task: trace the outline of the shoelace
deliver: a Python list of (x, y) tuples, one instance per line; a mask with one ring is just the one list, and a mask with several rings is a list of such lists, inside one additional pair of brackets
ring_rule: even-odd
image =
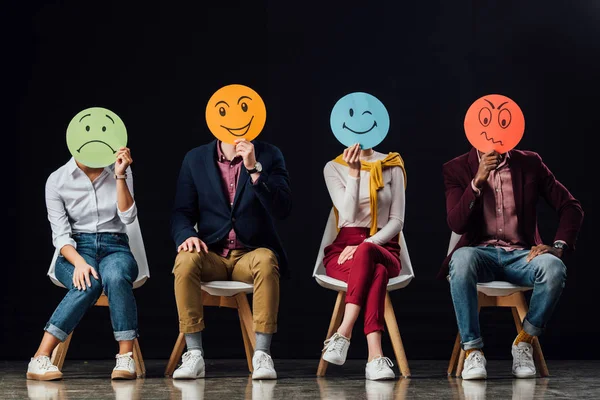
[(116, 368), (118, 369), (123, 368), (127, 369), (129, 366), (129, 361), (131, 356), (128, 352), (127, 354), (120, 355), (116, 355), (116, 360), (117, 360), (116, 364)]
[(473, 367), (478, 367), (483, 368), (483, 359), (480, 353), (478, 352), (474, 353), (473, 353), (471, 361)]
[(531, 356), (529, 353), (529, 348), (524, 348), (518, 347), (517, 349), (517, 353), (516, 362), (518, 367), (527, 367), (532, 368), (534, 364), (533, 363)]
[(380, 371), (385, 367), (386, 363), (388, 367), (392, 368), (394, 365), (392, 361), (387, 357), (379, 357), (374, 360), (375, 362), (375, 366), (379, 372)]
[(264, 353), (263, 353), (259, 355), (257, 362), (257, 369), (259, 369), (265, 367), (269, 368), (270, 366), (270, 362), (271, 358), (268, 354)]
[(48, 369), (52, 369), (56, 368), (57, 369), (52, 363), (49, 357), (45, 356), (40, 356), (42, 357), (38, 357), (38, 362), (40, 369), (46, 370)]
[(344, 337), (336, 333), (329, 339), (325, 340), (324, 345), (323, 352), (326, 351), (335, 351), (339, 353), (341, 353), (344, 346), (344, 342), (343, 338)]
[(195, 352), (194, 352), (189, 351), (184, 354), (182, 358), (183, 362), (182, 366), (191, 366), (188, 364), (194, 364), (199, 358), (200, 360), (201, 355)]

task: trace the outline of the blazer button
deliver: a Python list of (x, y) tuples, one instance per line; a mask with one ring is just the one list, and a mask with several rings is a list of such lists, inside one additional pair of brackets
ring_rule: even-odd
[(236, 218), (234, 217), (232, 217), (231, 220), (232, 222), (236, 222)]

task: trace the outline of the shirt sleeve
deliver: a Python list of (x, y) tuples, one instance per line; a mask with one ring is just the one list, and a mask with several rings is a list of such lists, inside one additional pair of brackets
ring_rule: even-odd
[(394, 167), (392, 170), (392, 176), (391, 185), (392, 197), (388, 222), (376, 234), (365, 240), (366, 242), (370, 242), (379, 245), (383, 245), (400, 233), (403, 228), (405, 209), (405, 184), (403, 170), (399, 167)]
[[(120, 219), (123, 223), (127, 225), (133, 223), (137, 216), (137, 207), (134, 199), (132, 206), (127, 210), (123, 211), (119, 210), (118, 205), (117, 206), (117, 213)], [(132, 174), (131, 167), (128, 167), (126, 171), (127, 176), (126, 181), (127, 186), (133, 198), (134, 198), (133, 182), (133, 178)]]
[(48, 219), (50, 223), (52, 232), (52, 239), (54, 247), (59, 251), (66, 245), (71, 245), (77, 249), (77, 245), (71, 236), (72, 231), (64, 203), (59, 194), (57, 185), (52, 176), (46, 181), (45, 196), (47, 209)]
[(354, 222), (359, 208), (360, 174), (357, 179), (348, 175), (346, 177), (346, 183), (341, 179), (338, 172), (330, 161), (325, 167), (324, 174), (326, 185), (333, 203), (339, 213), (340, 218), (351, 223)]

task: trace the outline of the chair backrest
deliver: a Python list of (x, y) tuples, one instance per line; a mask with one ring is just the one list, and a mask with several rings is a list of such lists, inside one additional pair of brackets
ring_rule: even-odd
[[(338, 232), (337, 228), (335, 215), (333, 209), (332, 209), (329, 215), (328, 219), (322, 239), (318, 255), (313, 273), (313, 277), (316, 275), (326, 275), (325, 267), (323, 263), (324, 253), (324, 249), (335, 240)], [(403, 231), (400, 234), (400, 257), (402, 268), (400, 273), (400, 277), (406, 275), (414, 278), (414, 273)]]
[(447, 254), (448, 255), (453, 251), (462, 236), (454, 232), (452, 232), (450, 240), (448, 249)]
[[(136, 218), (132, 224), (126, 225), (127, 233), (129, 240), (130, 249), (138, 265), (138, 275), (132, 287), (137, 288), (143, 285), (150, 276), (149, 272), (149, 268), (142, 236), (138, 218)], [(47, 274), (55, 285), (62, 287), (65, 286), (55, 277), (55, 266), (57, 258), (59, 254), (58, 250), (55, 250), (50, 267)]]

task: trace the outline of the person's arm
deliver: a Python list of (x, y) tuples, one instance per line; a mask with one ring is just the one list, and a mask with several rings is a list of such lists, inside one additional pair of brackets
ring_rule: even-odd
[(565, 242), (570, 250), (574, 250), (576, 242), (584, 217), (584, 213), (579, 201), (574, 198), (571, 194), (555, 177), (539, 156), (536, 154), (539, 164), (539, 191), (549, 205), (553, 207), (557, 212), (559, 216), (559, 222), (554, 242), (561, 241)]
[(355, 220), (359, 207), (358, 201), (359, 197), (360, 181), (360, 174), (358, 177), (346, 176), (346, 183), (341, 179), (332, 162), (328, 162), (324, 169), (325, 182), (333, 204), (338, 211), (340, 218), (351, 223)]
[(177, 184), (174, 205), (171, 220), (171, 231), (173, 240), (178, 248), (185, 241), (189, 238), (198, 238), (198, 234), (194, 227), (198, 222), (199, 214), (197, 198), (197, 190), (194, 183), (190, 168), (190, 155), (188, 154), (183, 161)]
[(450, 163), (443, 166), (443, 173), (446, 199), (447, 219), (448, 225), (453, 232), (461, 235), (466, 233), (470, 219), (476, 206), (481, 202), (481, 192), (483, 185), (487, 180), (491, 171), (499, 165), (501, 158), (498, 153), (493, 151), (482, 155), (478, 170), (474, 178), (465, 187), (458, 178)]
[(394, 167), (391, 172), (392, 176), (391, 185), (392, 197), (388, 221), (385, 226), (380, 229), (376, 234), (365, 240), (365, 242), (370, 242), (379, 245), (383, 245), (399, 234), (403, 228), (405, 209), (405, 188), (404, 173), (400, 167)]
[(91, 286), (89, 275), (91, 274), (97, 279), (99, 279), (98, 275), (94, 268), (88, 265), (84, 258), (76, 251), (77, 245), (71, 236), (72, 231), (67, 212), (62, 199), (59, 194), (57, 185), (51, 177), (46, 184), (45, 194), (48, 217), (51, 226), (53, 242), (54, 246), (65, 259), (74, 266), (73, 283), (78, 289), (83, 290), (87, 287)]
[(291, 213), (292, 203), (291, 191), (288, 172), (286, 168), (283, 156), (279, 149), (273, 147), (274, 151), (271, 165), (268, 171), (263, 170), (262, 172), (256, 174), (252, 174), (252, 187), (264, 208), (273, 216), (278, 219), (284, 219)]

